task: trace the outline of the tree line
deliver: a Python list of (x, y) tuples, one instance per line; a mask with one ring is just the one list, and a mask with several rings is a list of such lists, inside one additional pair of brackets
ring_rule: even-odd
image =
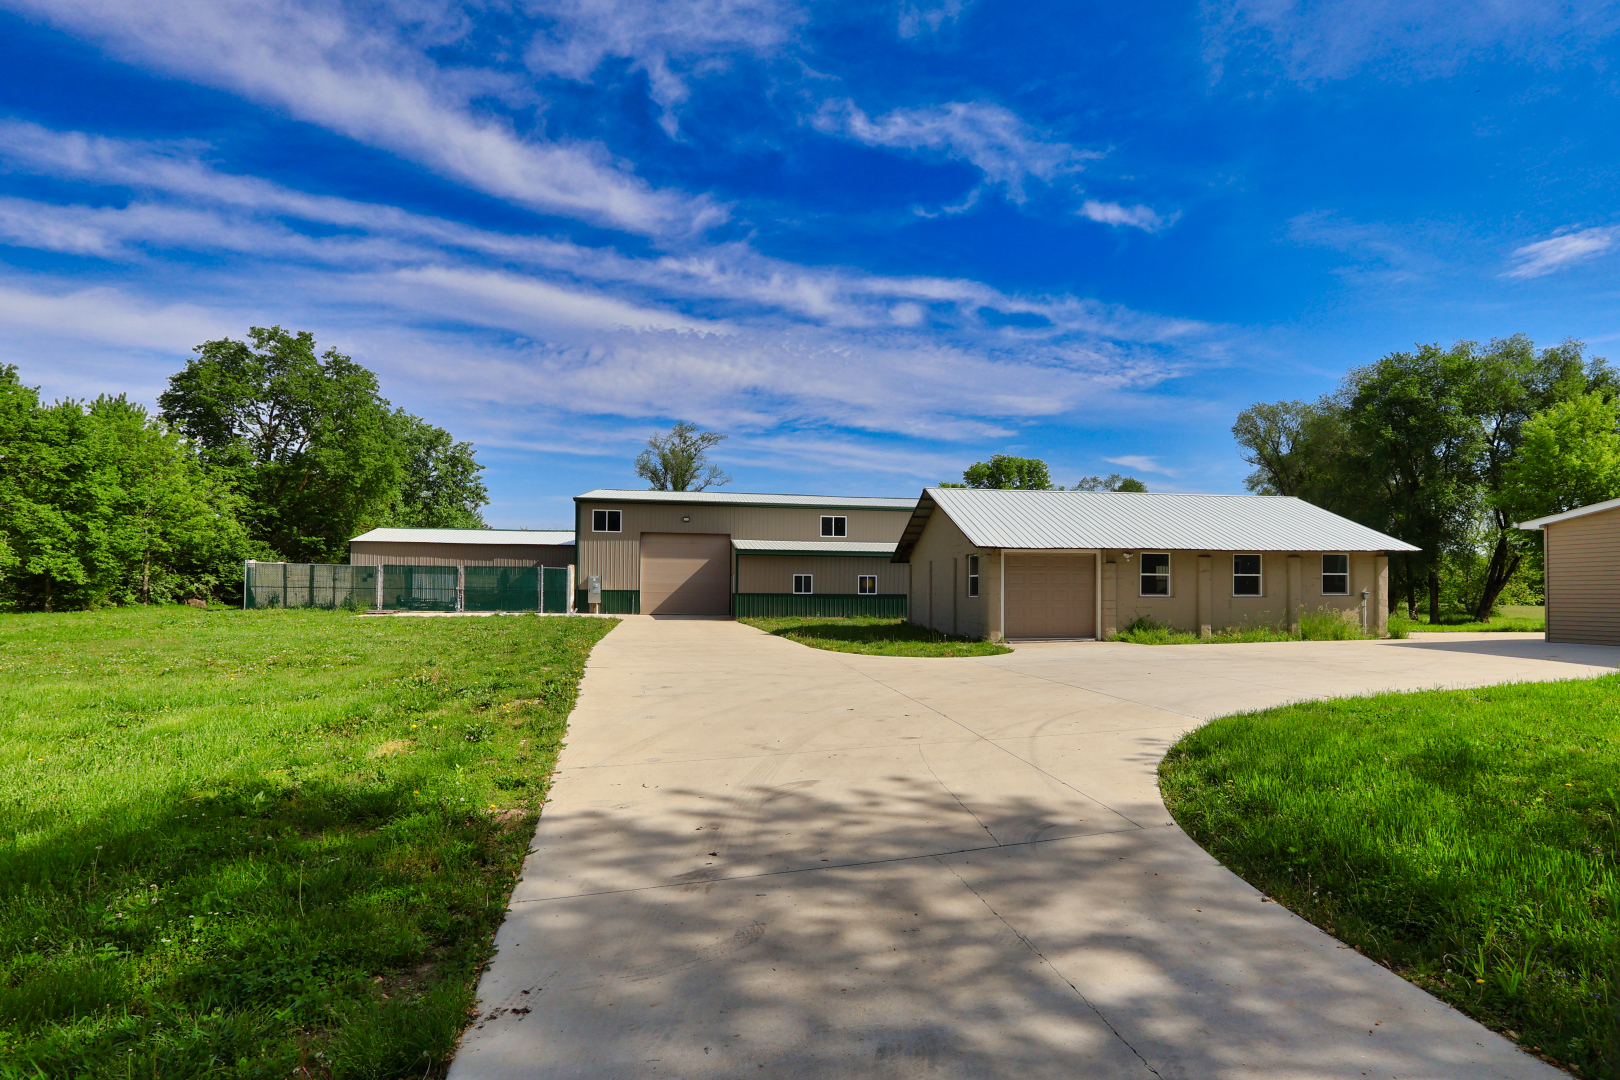
[(1255, 467), (1246, 484), (1255, 493), (1296, 496), (1418, 546), (1421, 552), (1391, 556), (1391, 597), (1403, 597), (1413, 618), (1423, 594), (1432, 620), (1441, 617), (1444, 597), (1477, 619), (1486, 619), (1511, 585), (1540, 577), (1539, 535), (1514, 528), (1514, 523), (1620, 496), (1620, 379), (1602, 358), (1586, 358), (1583, 343), (1572, 340), (1539, 351), (1525, 335), (1479, 343), (1423, 344), (1349, 371), (1335, 390), (1314, 402), (1290, 401), (1255, 405), (1240, 413), (1232, 430), (1245, 460)]
[(311, 333), (251, 327), (245, 340), (206, 341), (168, 382), (155, 416), (123, 395), (45, 403), (13, 366), (0, 366), (0, 605), (13, 610), (59, 610), (111, 604), (169, 602), (235, 593), (244, 559), (344, 562), (349, 538), (376, 526), (486, 528), (480, 510), (488, 501), (473, 447), (382, 398), (375, 374), (332, 348), (320, 353)]

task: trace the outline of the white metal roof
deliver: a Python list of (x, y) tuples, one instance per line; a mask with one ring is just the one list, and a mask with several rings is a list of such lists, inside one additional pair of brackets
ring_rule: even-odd
[(1613, 499), (1578, 508), (1557, 514), (1542, 517), (1519, 523), (1515, 527), (1520, 529), (1535, 530), (1544, 528), (1546, 525), (1605, 511), (1620, 508), (1620, 499)]
[(571, 530), (523, 530), (378, 528), (353, 538), (350, 542), (440, 543), (451, 544), (508, 545), (575, 545), (575, 533)]
[(794, 553), (836, 555), (855, 555), (892, 556), (896, 548), (896, 543), (835, 541), (783, 541), (748, 539), (732, 539), (732, 547), (740, 553)]
[(1139, 493), (928, 488), (922, 502), (932, 501), (956, 523), (977, 547), (1019, 549), (1132, 549), (1260, 551), (1416, 551), (1420, 549), (1294, 497)]
[(781, 507), (813, 507), (839, 509), (911, 510), (917, 503), (916, 498), (891, 498), (848, 496), (729, 492), (722, 491), (673, 492), (639, 489), (595, 489), (575, 497), (575, 501), (689, 503), (694, 504), (776, 506)]

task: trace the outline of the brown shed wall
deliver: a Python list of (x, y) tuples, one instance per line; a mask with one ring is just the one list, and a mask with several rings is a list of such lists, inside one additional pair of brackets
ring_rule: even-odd
[(1620, 508), (1548, 525), (1544, 530), (1547, 640), (1552, 642), (1620, 645)]
[(349, 563), (354, 565), (472, 565), (565, 567), (573, 562), (575, 548), (571, 545), (507, 545), (377, 541), (355, 541), (350, 544)]
[(792, 593), (793, 574), (814, 574), (814, 591), (819, 594), (858, 594), (858, 575), (876, 575), (878, 594), (902, 594), (907, 592), (907, 566), (894, 563), (887, 557), (819, 556), (805, 554), (775, 555), (750, 554), (745, 552), (737, 555), (737, 593)]
[[(637, 503), (594, 501), (579, 503), (578, 576), (582, 582), (592, 575), (601, 575), (604, 590), (639, 590), (640, 537), (643, 532), (724, 534), (736, 539), (795, 541), (817, 541), (825, 539), (820, 534), (820, 516), (831, 513), (847, 517), (848, 536), (836, 539), (857, 542), (897, 543), (910, 517), (910, 510), (890, 510)], [(616, 534), (592, 532), (592, 509), (616, 509), (622, 511), (622, 531)]]
[[(943, 632), (979, 638), (1000, 637), (1000, 553), (992, 549), (980, 549), (971, 544), (961, 529), (938, 507), (931, 514), (913, 550), (910, 561), (909, 621)], [(980, 555), (980, 596), (967, 597), (967, 555)]]

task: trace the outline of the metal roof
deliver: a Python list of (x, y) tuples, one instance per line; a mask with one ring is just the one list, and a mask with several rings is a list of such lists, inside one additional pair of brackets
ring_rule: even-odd
[(887, 557), (892, 556), (896, 548), (896, 543), (833, 541), (783, 541), (748, 539), (732, 539), (732, 547), (740, 553), (755, 554), (813, 554), (843, 556), (870, 556)]
[(896, 558), (906, 561), (933, 506), (946, 514), (976, 547), (1016, 549), (1109, 549), (1263, 551), (1418, 551), (1416, 547), (1293, 497), (1140, 493), (927, 488), (899, 545)]
[(717, 491), (673, 492), (639, 489), (595, 489), (575, 497), (575, 502), (642, 502), (822, 508), (833, 509), (868, 509), (910, 511), (918, 501), (913, 498), (890, 498), (847, 496), (729, 492)]
[(575, 545), (575, 533), (571, 530), (522, 530), (377, 528), (354, 538), (350, 542), (366, 541), (371, 542), (469, 544), (490, 545)]
[(1605, 511), (1620, 508), (1620, 499), (1613, 499), (1564, 512), (1519, 523), (1514, 527), (1521, 529), (1530, 530), (1543, 529), (1546, 525)]

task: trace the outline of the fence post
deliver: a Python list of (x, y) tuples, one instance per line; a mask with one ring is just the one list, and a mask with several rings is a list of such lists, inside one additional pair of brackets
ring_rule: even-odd
[(383, 610), (384, 590), (384, 568), (385, 564), (379, 563), (376, 567), (375, 590), (375, 609), (379, 612)]
[(255, 560), (247, 560), (244, 562), (243, 581), (243, 597), (242, 610), (248, 610), (248, 593), (250, 578), (250, 572), (249, 568)]
[(455, 611), (459, 613), (464, 610), (464, 592), (465, 566), (458, 564), (456, 568), (457, 572), (457, 583), (456, 590)]
[(284, 609), (288, 606), (289, 590), (289, 580), (288, 563), (282, 561), (282, 575), (283, 579), (280, 606)]
[(537, 613), (543, 614), (545, 611), (544, 605), (545, 591), (545, 568), (543, 564), (537, 568), (538, 586), (538, 600)]
[(567, 568), (566, 585), (567, 589), (565, 607), (565, 613), (574, 614), (575, 604), (576, 588), (575, 565), (571, 563)]

